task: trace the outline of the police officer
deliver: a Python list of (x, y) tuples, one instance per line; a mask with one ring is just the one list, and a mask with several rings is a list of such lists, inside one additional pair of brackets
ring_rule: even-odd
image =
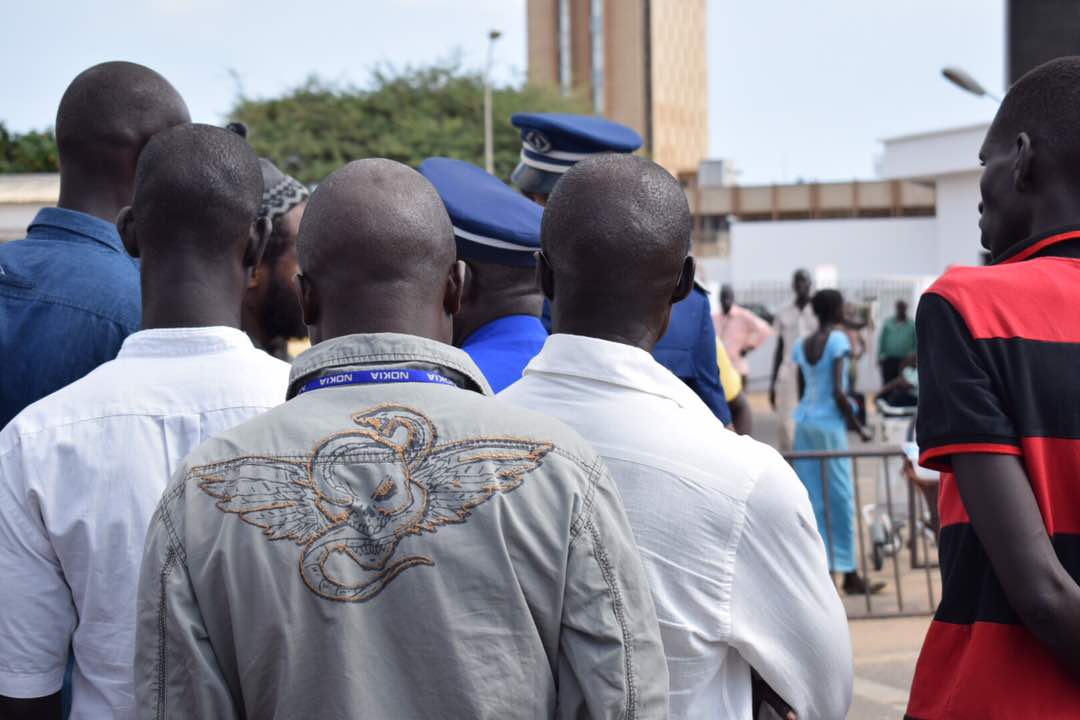
[[(551, 113), (519, 113), (511, 116), (511, 123), (520, 130), (522, 139), (521, 159), (511, 176), (511, 182), (527, 197), (544, 206), (559, 177), (578, 161), (598, 153), (632, 153), (643, 145), (642, 137), (632, 129), (601, 117)], [(693, 292), (684, 300), (674, 305), (668, 331), (652, 351), (656, 360), (689, 385), (725, 425), (731, 425), (731, 416), (720, 379), (716, 351), (716, 335), (711, 319), (708, 291), (696, 283)], [(543, 305), (544, 327), (551, 328), (547, 305)]]
[(548, 334), (540, 320), (543, 297), (536, 280), (535, 254), (539, 247), (539, 234), (542, 209), (484, 170), (464, 161), (437, 157), (426, 159), (418, 168), (440, 194), (454, 227), (458, 258), (466, 263), (467, 279), (460, 312), (455, 316), (453, 343), (467, 353), (483, 372), (496, 393), (521, 378), (525, 366), (541, 349)]

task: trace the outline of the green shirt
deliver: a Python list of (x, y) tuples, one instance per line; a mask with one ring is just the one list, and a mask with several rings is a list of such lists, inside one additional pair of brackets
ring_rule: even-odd
[(892, 358), (903, 359), (916, 351), (916, 335), (915, 324), (909, 320), (901, 322), (894, 317), (887, 320), (883, 326), (880, 335), (878, 352), (879, 358)]

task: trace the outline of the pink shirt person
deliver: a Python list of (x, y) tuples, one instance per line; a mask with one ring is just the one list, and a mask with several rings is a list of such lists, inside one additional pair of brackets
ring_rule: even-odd
[(722, 341), (732, 360), (737, 371), (744, 377), (748, 374), (748, 363), (744, 355), (761, 345), (771, 333), (771, 327), (751, 311), (734, 303), (734, 294), (731, 286), (725, 285), (721, 290), (720, 296), (721, 304), (721, 312), (714, 316), (714, 324), (718, 338)]

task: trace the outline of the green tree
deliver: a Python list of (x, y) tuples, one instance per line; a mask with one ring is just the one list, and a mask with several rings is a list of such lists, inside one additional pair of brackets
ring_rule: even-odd
[(59, 168), (56, 142), (52, 129), (41, 131), (32, 131), (22, 134), (9, 132), (4, 125), (0, 122), (0, 173), (23, 173), (56, 172)]
[[(250, 141), (257, 151), (303, 182), (316, 182), (348, 161), (368, 157), (387, 157), (416, 167), (425, 157), (438, 155), (462, 159), (483, 166), (483, 83), (481, 74), (462, 70), (456, 60), (423, 68), (380, 68), (373, 71), (368, 88), (344, 87), (313, 78), (277, 99), (239, 99), (230, 118), (248, 125)], [(506, 180), (519, 160), (520, 134), (508, 121), (514, 112), (588, 112), (588, 104), (578, 97), (564, 98), (554, 91), (527, 85), (523, 87), (497, 87), (493, 91), (495, 174)]]

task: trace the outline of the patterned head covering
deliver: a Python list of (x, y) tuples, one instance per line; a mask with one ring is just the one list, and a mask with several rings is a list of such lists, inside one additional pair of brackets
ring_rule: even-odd
[(267, 217), (272, 221), (282, 216), (307, 199), (310, 193), (306, 187), (295, 179), (283, 173), (268, 159), (260, 158), (264, 189), (259, 215)]

